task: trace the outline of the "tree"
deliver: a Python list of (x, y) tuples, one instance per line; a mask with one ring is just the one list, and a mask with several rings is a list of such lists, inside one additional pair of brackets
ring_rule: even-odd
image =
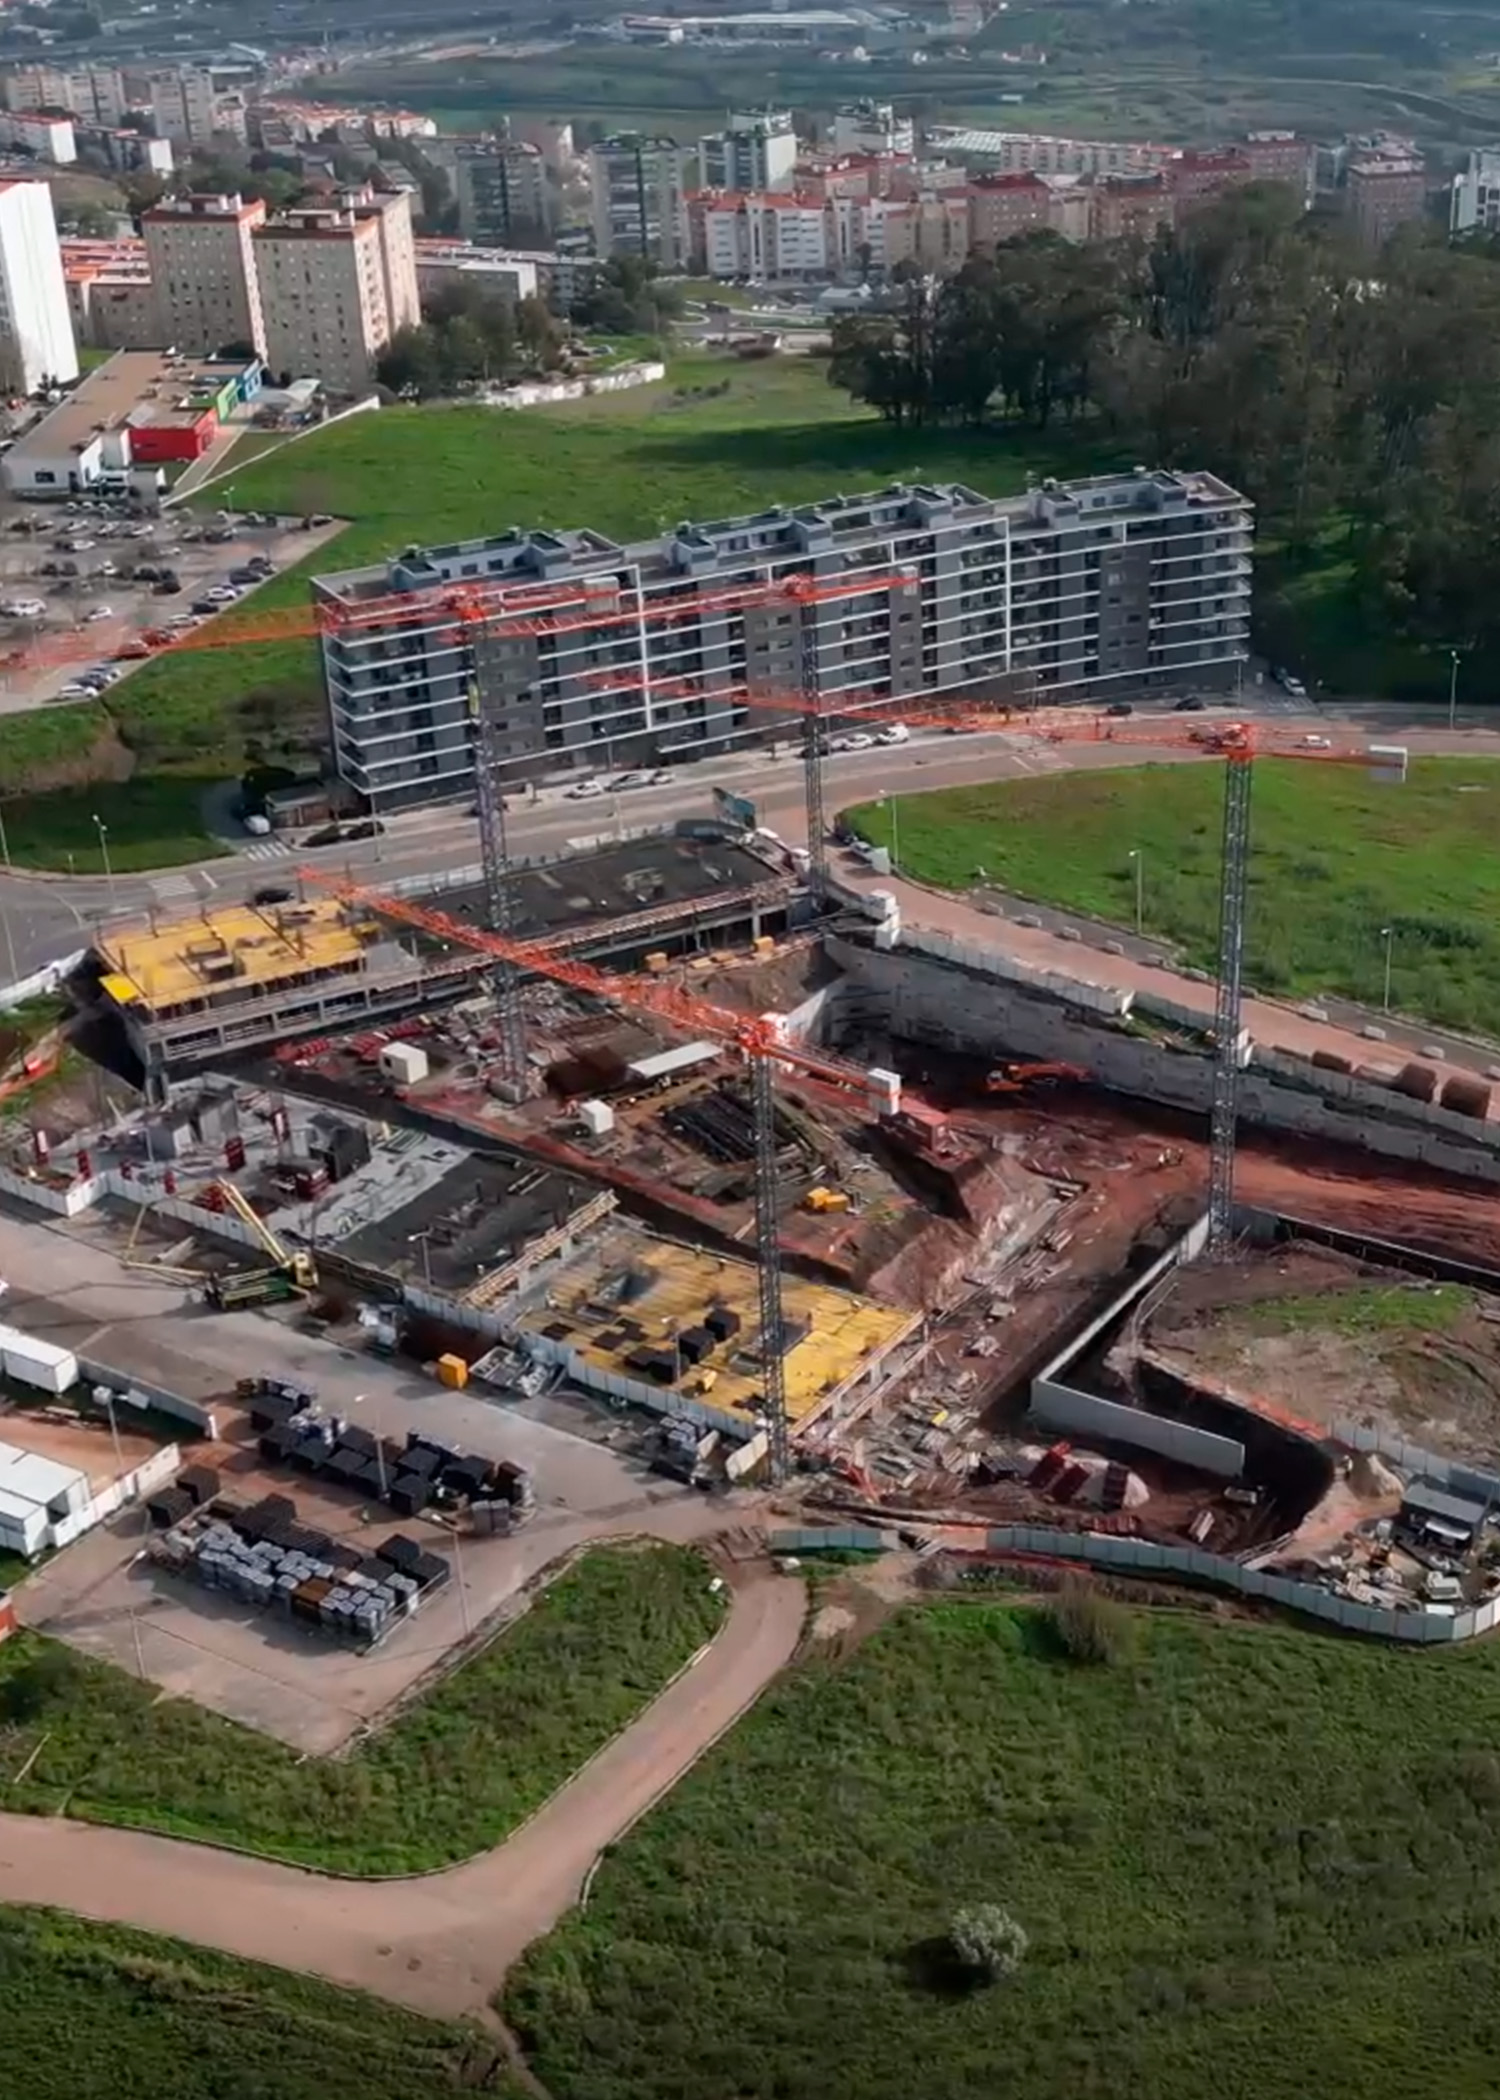
[(561, 363), (567, 335), (561, 323), (541, 299), (534, 295), (529, 295), (520, 302), (516, 312), (515, 331), (520, 348), (531, 362), (545, 370), (554, 370)]
[(442, 363), (437, 331), (424, 323), (402, 329), (394, 335), (377, 361), (376, 371), (379, 382), (396, 394), (430, 398), (442, 392)]
[(990, 1903), (961, 1909), (951, 1918), (947, 1936), (954, 1958), (967, 1975), (980, 1982), (992, 1983), (1015, 1974), (1029, 1950), (1029, 1936), (1017, 1920), (1001, 1907)]

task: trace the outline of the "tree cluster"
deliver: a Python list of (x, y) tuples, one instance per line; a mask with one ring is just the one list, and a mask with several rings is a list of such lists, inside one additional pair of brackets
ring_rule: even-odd
[(1013, 419), (1044, 430), (1057, 416), (1085, 420), (1147, 461), (1213, 469), (1257, 502), (1262, 534), (1274, 533), (1296, 557), (1336, 530), (1375, 601), (1418, 641), (1467, 648), (1500, 642), (1500, 598), (1490, 583), (1500, 549), (1500, 267), (1491, 242), (1452, 246), (1420, 228), (1404, 229), (1377, 259), (1358, 251), (1338, 226), (1304, 213), (1290, 192), (1270, 184), (1229, 194), (1150, 242), (1074, 246), (1046, 232), (1007, 242), (939, 286), (913, 280), (899, 289), (894, 311), (837, 323), (828, 376), (895, 423), (917, 426)]
[(621, 256), (605, 262), (574, 302), (571, 316), (576, 325), (608, 332), (643, 335), (661, 335), (682, 309), (682, 293), (676, 285), (661, 281), (655, 263), (641, 257)]
[(429, 304), (425, 321), (396, 333), (376, 365), (380, 384), (409, 399), (433, 399), (451, 395), (472, 384), (502, 384), (525, 374), (556, 370), (566, 359), (566, 328), (540, 299), (530, 296), (514, 304), (493, 294), (465, 285), (441, 292)]

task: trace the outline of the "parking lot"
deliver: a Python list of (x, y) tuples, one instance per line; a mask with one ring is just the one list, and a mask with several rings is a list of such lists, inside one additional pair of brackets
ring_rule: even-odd
[[(281, 569), (306, 558), (341, 528), (332, 518), (306, 530), (301, 519), (214, 511), (210, 494), (197, 511), (174, 507), (158, 517), (140, 517), (104, 497), (59, 504), (0, 499), (0, 713), (84, 699), (112, 684), (180, 636), (246, 596)], [(13, 651), (23, 660), (6, 662)]]

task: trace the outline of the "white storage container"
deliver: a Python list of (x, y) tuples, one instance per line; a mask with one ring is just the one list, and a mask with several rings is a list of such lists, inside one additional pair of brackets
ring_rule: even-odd
[(588, 1099), (580, 1102), (578, 1112), (584, 1128), (588, 1134), (596, 1138), (607, 1135), (615, 1128), (615, 1112), (608, 1102), (597, 1099)]
[(55, 1394), (67, 1392), (77, 1381), (79, 1374), (76, 1356), (69, 1350), (11, 1330), (0, 1341), (0, 1357), (7, 1375)]
[(50, 1525), (45, 1509), (23, 1497), (0, 1487), (0, 1548), (32, 1560), (50, 1544)]
[(36, 1454), (24, 1454), (0, 1475), (0, 1487), (13, 1496), (18, 1496), (46, 1509), (50, 1516), (59, 1517), (82, 1509), (90, 1499), (87, 1476), (80, 1470)]

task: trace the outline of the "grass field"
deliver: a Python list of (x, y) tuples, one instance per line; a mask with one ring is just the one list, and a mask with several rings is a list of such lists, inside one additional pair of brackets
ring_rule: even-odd
[(6, 2089), (31, 2100), (305, 2100), (431, 2100), (446, 2092), (479, 2092), (494, 2100), (518, 2100), (523, 2089), (496, 2060), (496, 2044), (471, 2029), (434, 2022), (318, 1981), (239, 1961), (169, 1940), (29, 1909), (0, 1909), (0, 1989), (4, 1996), (4, 2060), (16, 2076)]
[(0, 1646), (0, 1773), (16, 1773), (40, 1744), (26, 1781), (6, 1789), (5, 1807), (159, 1829), (350, 1873), (391, 1874), (426, 1871), (495, 1845), (641, 1709), (716, 1628), (723, 1613), (704, 1560), (684, 1548), (656, 1546), (593, 1551), (541, 1594), (521, 1621), (345, 1760), (300, 1760), (281, 1745), (60, 1646), (23, 1634)]
[[(1340, 994), (1379, 1006), (1384, 994), (1385, 928), (1391, 928), (1392, 1005), (1433, 1022), (1500, 1034), (1500, 863), (1492, 849), (1500, 814), (1500, 765), (1463, 759), (1421, 759), (1401, 787), (1376, 783), (1360, 768), (1262, 761), (1255, 772), (1246, 977), (1257, 989), (1281, 995)], [(1021, 893), (1129, 925), (1135, 909), (1134, 849), (1141, 854), (1145, 930), (1177, 944), (1191, 963), (1212, 968), (1216, 958), (1223, 775), (1217, 765), (1160, 765), (1066, 774), (900, 798), (896, 811), (901, 871), (940, 885), (964, 889), (982, 868), (991, 881)], [(852, 815), (865, 836), (890, 844), (890, 808), (869, 804)]]
[[(469, 407), (382, 410), (252, 460), (231, 482), (237, 505), (291, 512), (326, 511), (352, 520), (337, 542), (259, 591), (247, 623), (277, 606), (306, 602), (311, 573), (378, 561), (409, 543), (451, 540), (521, 525), (590, 525), (621, 538), (649, 536), (687, 517), (711, 518), (913, 476), (962, 477), (998, 494), (1022, 487), (1028, 474), (1086, 472), (1109, 456), (1075, 433), (896, 433), (827, 384), (821, 361), (802, 357), (750, 365), (698, 353), (675, 360), (668, 383), (652, 389), (515, 415)], [(0, 780), (44, 791), (3, 805), (16, 859), (44, 866), (98, 869), (97, 838), (71, 791), (75, 783), (136, 769), (131, 784), (149, 777), (156, 799), (133, 826), (127, 797), (110, 829), (112, 856), (120, 868), (196, 858), (216, 850), (204, 832), (199, 805), (205, 785), (240, 771), (249, 733), (242, 709), (248, 695), (269, 694), (282, 716), (316, 729), (323, 715), (315, 647), (295, 641), (183, 653), (125, 678), (99, 707), (0, 719)]]
[[(846, 1662), (802, 1665), (605, 1861), (584, 1914), (574, 1913), (515, 1972), (506, 2005), (553, 2100), (909, 2100), (920, 2093), (948, 2100), (1203, 2100), (1384, 2100), (1393, 2093), (1485, 2100), (1494, 2094), (1500, 2011), (1492, 1980), (1500, 1945), (1500, 1756), (1492, 1749), (1500, 1653), (1490, 1646), (1440, 1657), (1161, 1612), (1138, 1616), (1130, 1660), (1091, 1669), (1062, 1661), (1032, 1612), (992, 1603), (953, 1603), (904, 1613)], [(1002, 1904), (1030, 1935), (1029, 1956), (1013, 1981), (968, 1995), (953, 1980), (941, 1943), (953, 1911), (972, 1902)]]
[(1226, 1308), (1225, 1315), (1236, 1327), (1247, 1327), (1259, 1333), (1332, 1332), (1350, 1337), (1442, 1333), (1457, 1325), (1474, 1309), (1474, 1293), (1458, 1284), (1430, 1285), (1373, 1285), (1280, 1298)]

